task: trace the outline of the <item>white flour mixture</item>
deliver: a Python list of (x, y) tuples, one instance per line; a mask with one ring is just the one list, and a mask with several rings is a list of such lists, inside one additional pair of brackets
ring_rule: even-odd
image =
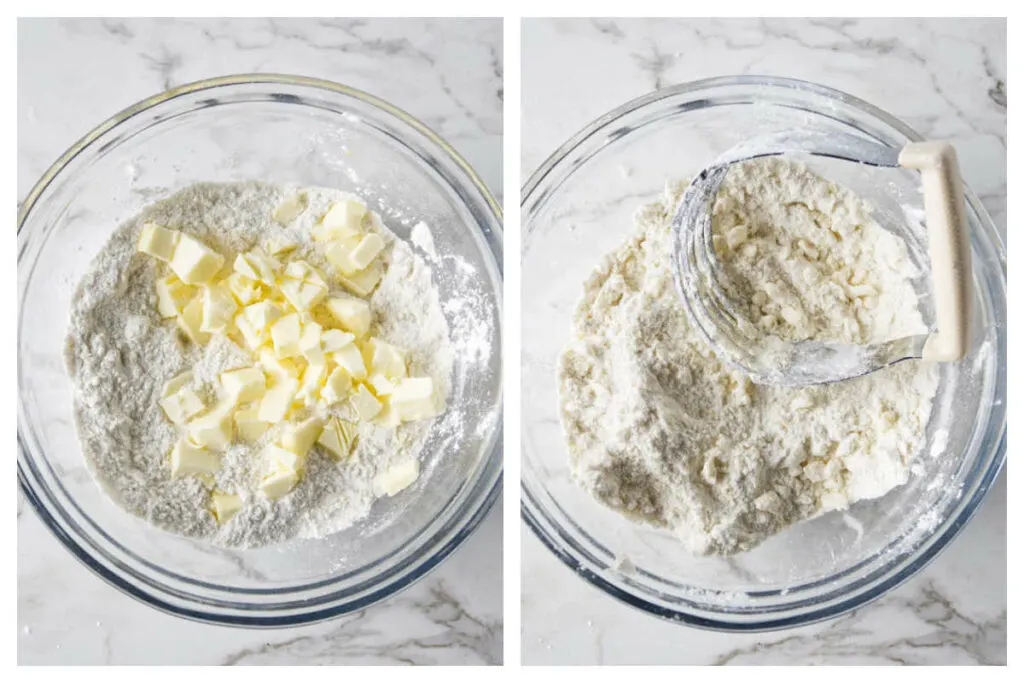
[[(749, 550), (790, 524), (882, 494), (908, 481), (911, 463), (923, 446), (939, 375), (933, 366), (910, 361), (852, 381), (802, 388), (753, 385), (745, 376), (724, 366), (690, 328), (673, 286), (669, 260), (670, 220), (685, 186), (678, 183), (636, 214), (636, 233), (602, 263), (588, 281), (575, 316), (575, 338), (562, 353), (558, 373), (562, 420), (577, 481), (602, 503), (636, 520), (673, 530), (695, 554), (728, 554)], [(914, 274), (902, 242), (870, 219), (870, 207), (861, 199), (795, 163), (769, 158), (734, 167), (720, 191), (714, 210), (715, 245), (735, 294), (749, 303), (749, 317), (767, 333), (790, 339), (830, 339), (862, 344), (922, 332), (925, 328), (910, 279)]]
[[(328, 268), (322, 253), (309, 241), (311, 225), (344, 195), (334, 190), (305, 189), (310, 206), (294, 224), (284, 228), (270, 218), (275, 207), (297, 189), (248, 182), (242, 184), (201, 184), (184, 189), (119, 227), (91, 265), (75, 296), (66, 346), (66, 362), (73, 382), (79, 435), (88, 464), (101, 485), (119, 506), (169, 531), (227, 546), (254, 547), (298, 537), (320, 537), (349, 526), (367, 514), (376, 496), (372, 479), (392, 465), (415, 457), (425, 441), (431, 421), (411, 422), (392, 429), (361, 422), (356, 449), (348, 460), (338, 463), (321, 454), (310, 456), (304, 478), (290, 495), (273, 501), (258, 493), (259, 451), (272, 438), (273, 430), (253, 444), (235, 442), (223, 455), (215, 487), (241, 494), (245, 507), (221, 527), (208, 510), (209, 491), (197, 477), (171, 478), (166, 457), (179, 436), (158, 405), (165, 381), (190, 368), (199, 382), (213, 382), (222, 370), (248, 364), (246, 353), (224, 337), (216, 336), (207, 346), (183, 345), (173, 323), (160, 320), (153, 291), (158, 262), (135, 252), (142, 223), (150, 221), (182, 229), (233, 261), (235, 255), (276, 238), (290, 238), (301, 243), (294, 253), (320, 269)], [(386, 274), (370, 300), (374, 313), (374, 334), (406, 350), (410, 374), (432, 377), (442, 396), (448, 392), (453, 362), (449, 334), (428, 265), (383, 225), (374, 226), (389, 244), (383, 255)]]

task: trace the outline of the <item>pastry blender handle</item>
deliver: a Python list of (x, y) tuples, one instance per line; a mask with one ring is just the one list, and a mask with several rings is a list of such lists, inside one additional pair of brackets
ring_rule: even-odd
[(929, 335), (923, 350), (923, 359), (931, 361), (955, 361), (965, 357), (969, 343), (972, 271), (971, 256), (962, 182), (954, 148), (947, 142), (939, 141), (911, 142), (900, 151), (899, 166), (921, 171), (936, 317), (936, 330)]

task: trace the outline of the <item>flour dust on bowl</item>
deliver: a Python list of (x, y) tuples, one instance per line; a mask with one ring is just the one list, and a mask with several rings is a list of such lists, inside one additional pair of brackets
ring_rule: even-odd
[[(666, 234), (686, 180), (742, 140), (794, 129), (851, 134), (897, 149), (921, 137), (885, 113), (855, 98), (817, 85), (784, 79), (736, 76), (672, 87), (635, 100), (599, 119), (567, 143), (536, 172), (524, 189), (523, 300), (531, 303), (523, 324), (523, 517), (549, 549), (585, 579), (618, 599), (657, 616), (706, 628), (753, 631), (788, 627), (834, 617), (877, 598), (919, 570), (962, 530), (992, 484), (1005, 458), (1005, 251), (979, 201), (966, 190), (974, 273), (970, 348), (964, 360), (947, 364), (900, 364), (858, 380), (809, 388), (754, 385), (721, 364), (688, 331), (685, 312), (673, 289)], [(764, 289), (769, 279), (792, 284), (794, 275), (828, 279), (836, 257), (879, 256), (893, 269), (879, 282), (846, 279), (846, 286), (871, 285), (873, 302), (796, 290), (787, 306), (752, 301), (773, 325), (795, 337), (828, 329), (859, 344), (879, 334), (917, 333), (930, 322), (927, 302), (915, 307), (920, 280), (907, 252), (880, 231), (859, 245), (853, 231), (873, 231), (858, 215), (879, 209), (880, 197), (855, 165), (839, 178), (814, 166), (762, 160), (745, 169), (725, 192), (720, 217), (737, 258), (733, 272)], [(771, 202), (748, 201), (758, 186), (784, 198), (787, 186), (830, 198), (835, 231), (852, 245), (849, 251), (822, 259), (808, 239), (798, 273), (784, 270), (798, 261), (775, 256), (782, 245), (762, 234), (756, 214)], [(847, 470), (830, 470), (832, 426), (858, 422), (864, 441), (844, 444)], [(800, 478), (779, 475), (787, 463), (769, 461), (803, 451), (808, 456), (788, 466), (805, 471)], [(821, 230), (821, 225), (793, 217), (787, 230)], [(884, 472), (882, 453), (901, 453)], [(784, 242), (800, 251), (800, 234)], [(852, 314), (859, 327), (842, 328)], [(792, 201), (813, 211), (816, 202)], [(858, 473), (857, 461), (872, 466)]]
[(501, 217), (498, 205), (466, 162), (428, 128), (385, 102), (338, 84), (292, 76), (252, 75), (221, 78), (183, 86), (130, 107), (82, 138), (45, 174), (24, 202), (19, 218), (19, 480), (29, 502), (72, 553), (107, 581), (147, 604), (188, 618), (242, 626), (283, 626), (312, 622), (364, 608), (408, 586), (443, 561), (479, 524), (497, 497), (501, 475)]

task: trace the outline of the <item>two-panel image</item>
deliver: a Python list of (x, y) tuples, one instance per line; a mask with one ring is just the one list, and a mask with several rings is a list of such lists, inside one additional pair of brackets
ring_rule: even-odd
[(562, 19), (500, 18), (368, 19), (23, 18), (17, 21), (18, 332), (17, 663), (23, 665), (858, 665), (1007, 664), (1007, 558), (1006, 19)]

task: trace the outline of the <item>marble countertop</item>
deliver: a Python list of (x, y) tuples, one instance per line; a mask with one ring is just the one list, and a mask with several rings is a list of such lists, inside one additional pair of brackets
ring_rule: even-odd
[[(666, 85), (725, 74), (771, 74), (820, 82), (861, 97), (896, 115), (927, 137), (952, 139), (957, 147), (965, 180), (981, 198), (1005, 239), (1006, 221), (1006, 23), (1001, 20), (863, 20), (815, 21), (797, 20), (526, 20), (523, 26), (522, 160), (523, 180), (556, 148), (593, 119), (632, 98)], [(585, 583), (564, 566), (523, 526), (522, 654), (524, 663), (688, 664), (1002, 664), (1006, 662), (1006, 477), (1004, 472), (967, 530), (924, 571), (877, 602), (838, 619), (810, 627), (765, 634), (721, 634), (669, 624), (629, 608)]]
[[(18, 34), (18, 192), (21, 199), (45, 169), (75, 140), (119, 109), (170, 87), (211, 76), (253, 71), (295, 73), (343, 82), (388, 100), (425, 122), (461, 152), (500, 198), (502, 184), (502, 22), (498, 20), (88, 20), (20, 20)], [(367, 663), (500, 664), (503, 644), (502, 598), (501, 501), (465, 545), (428, 577), (400, 595), (362, 612), (311, 627), (258, 631), (200, 625), (160, 613), (125, 596), (96, 577), (60, 546), (19, 494), (18, 515), (18, 661), (22, 664), (331, 664)]]

